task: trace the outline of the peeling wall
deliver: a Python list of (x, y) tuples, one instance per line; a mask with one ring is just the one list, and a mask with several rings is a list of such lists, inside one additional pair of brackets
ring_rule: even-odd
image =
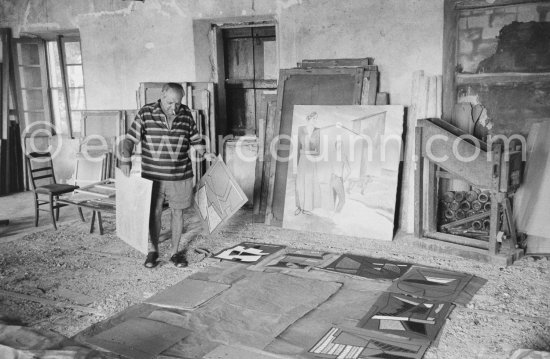
[(392, 103), (407, 105), (410, 101), (410, 91), (413, 71), (420, 69), (433, 74), (441, 74), (442, 64), (443, 0), (437, 0), (260, 0), (205, 0), (201, 1), (183, 0), (146, 0), (142, 2), (115, 0), (3, 0), (0, 6), (0, 23), (12, 27), (16, 37), (21, 32), (38, 32), (56, 30), (79, 29), (81, 35), (87, 103), (89, 109), (135, 108), (135, 92), (139, 82), (175, 80), (192, 81), (204, 79), (207, 66), (201, 66), (209, 59), (195, 59), (193, 37), (193, 20), (235, 17), (266, 16), (274, 17), (278, 23), (280, 68), (290, 68), (303, 58), (374, 57), (381, 71), (381, 90), (390, 93)]
[[(19, 34), (78, 29), (81, 37), (87, 109), (91, 110), (132, 109), (136, 107), (136, 91), (140, 82), (155, 81), (207, 81), (214, 78), (204, 44), (194, 44), (197, 38), (207, 42), (207, 36), (195, 36), (194, 29), (203, 29), (196, 20), (240, 19), (247, 20), (254, 18), (276, 20), (280, 68), (290, 68), (303, 59), (373, 57), (380, 70), (380, 91), (389, 93), (392, 104), (410, 105), (412, 73), (420, 68), (429, 74), (442, 74), (443, 0), (192, 0), (147, 0), (143, 2), (115, 0), (1, 0), (0, 5), (0, 26), (12, 28), (16, 38)], [(68, 179), (74, 165), (65, 158), (60, 163), (61, 181)], [(63, 142), (71, 150), (77, 146), (76, 139)]]

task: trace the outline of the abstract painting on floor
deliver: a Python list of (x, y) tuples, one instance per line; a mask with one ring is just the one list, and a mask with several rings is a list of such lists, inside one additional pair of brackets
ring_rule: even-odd
[(398, 173), (402, 147), (401, 139), (403, 128), (403, 106), (393, 105), (389, 106), (295, 106), (292, 133), (292, 145), (286, 189), (283, 227), (287, 228), (385, 240), (393, 240)]
[(309, 351), (309, 357), (320, 358), (349, 359), (388, 358), (422, 358), (428, 346), (428, 342), (416, 339), (392, 337), (371, 331), (352, 328), (341, 328), (333, 327)]

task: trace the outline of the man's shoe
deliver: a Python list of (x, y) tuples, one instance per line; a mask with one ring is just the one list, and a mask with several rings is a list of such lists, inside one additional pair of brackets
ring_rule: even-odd
[(150, 252), (147, 255), (145, 263), (144, 261), (144, 266), (147, 268), (153, 268), (157, 266), (158, 262), (158, 256), (159, 258), (158, 252)]
[(179, 268), (183, 268), (188, 266), (188, 262), (186, 258), (186, 251), (181, 251), (171, 256), (170, 261), (174, 263), (175, 266)]

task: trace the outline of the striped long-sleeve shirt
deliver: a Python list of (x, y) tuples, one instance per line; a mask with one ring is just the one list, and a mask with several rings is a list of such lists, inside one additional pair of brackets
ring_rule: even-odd
[[(176, 114), (170, 129), (166, 117), (159, 102), (144, 105), (138, 112), (126, 135), (126, 139), (131, 141), (135, 145), (142, 142), (142, 177), (146, 179), (172, 181), (188, 179), (193, 177), (192, 165), (188, 153), (191, 145), (201, 145), (201, 139), (197, 130), (196, 124), (188, 107), (183, 104), (176, 110)], [(125, 152), (124, 157), (129, 156)]]

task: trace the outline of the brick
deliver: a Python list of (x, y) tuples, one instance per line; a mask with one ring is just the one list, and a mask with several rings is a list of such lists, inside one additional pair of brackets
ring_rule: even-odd
[(497, 14), (496, 13), (491, 16), (490, 26), (493, 28), (498, 28), (498, 30), (504, 26), (509, 24), (516, 20), (517, 17), (516, 14), (503, 14), (505, 13)]
[(482, 28), (489, 27), (489, 18), (490, 17), (487, 15), (482, 16), (468, 17), (468, 28)]
[(463, 30), (467, 28), (467, 19), (465, 18), (460, 18), (458, 21), (458, 28), (459, 30)]
[(520, 22), (538, 21), (538, 15), (535, 8), (531, 6), (520, 6), (518, 9), (517, 20)]
[(489, 27), (491, 28), (487, 28), (483, 29), (482, 36), (483, 39), (494, 39), (499, 35), (500, 29), (501, 28), (493, 27)]
[(464, 54), (471, 54), (474, 48), (473, 42), (465, 39), (464, 40), (460, 40), (458, 44), (459, 53)]

